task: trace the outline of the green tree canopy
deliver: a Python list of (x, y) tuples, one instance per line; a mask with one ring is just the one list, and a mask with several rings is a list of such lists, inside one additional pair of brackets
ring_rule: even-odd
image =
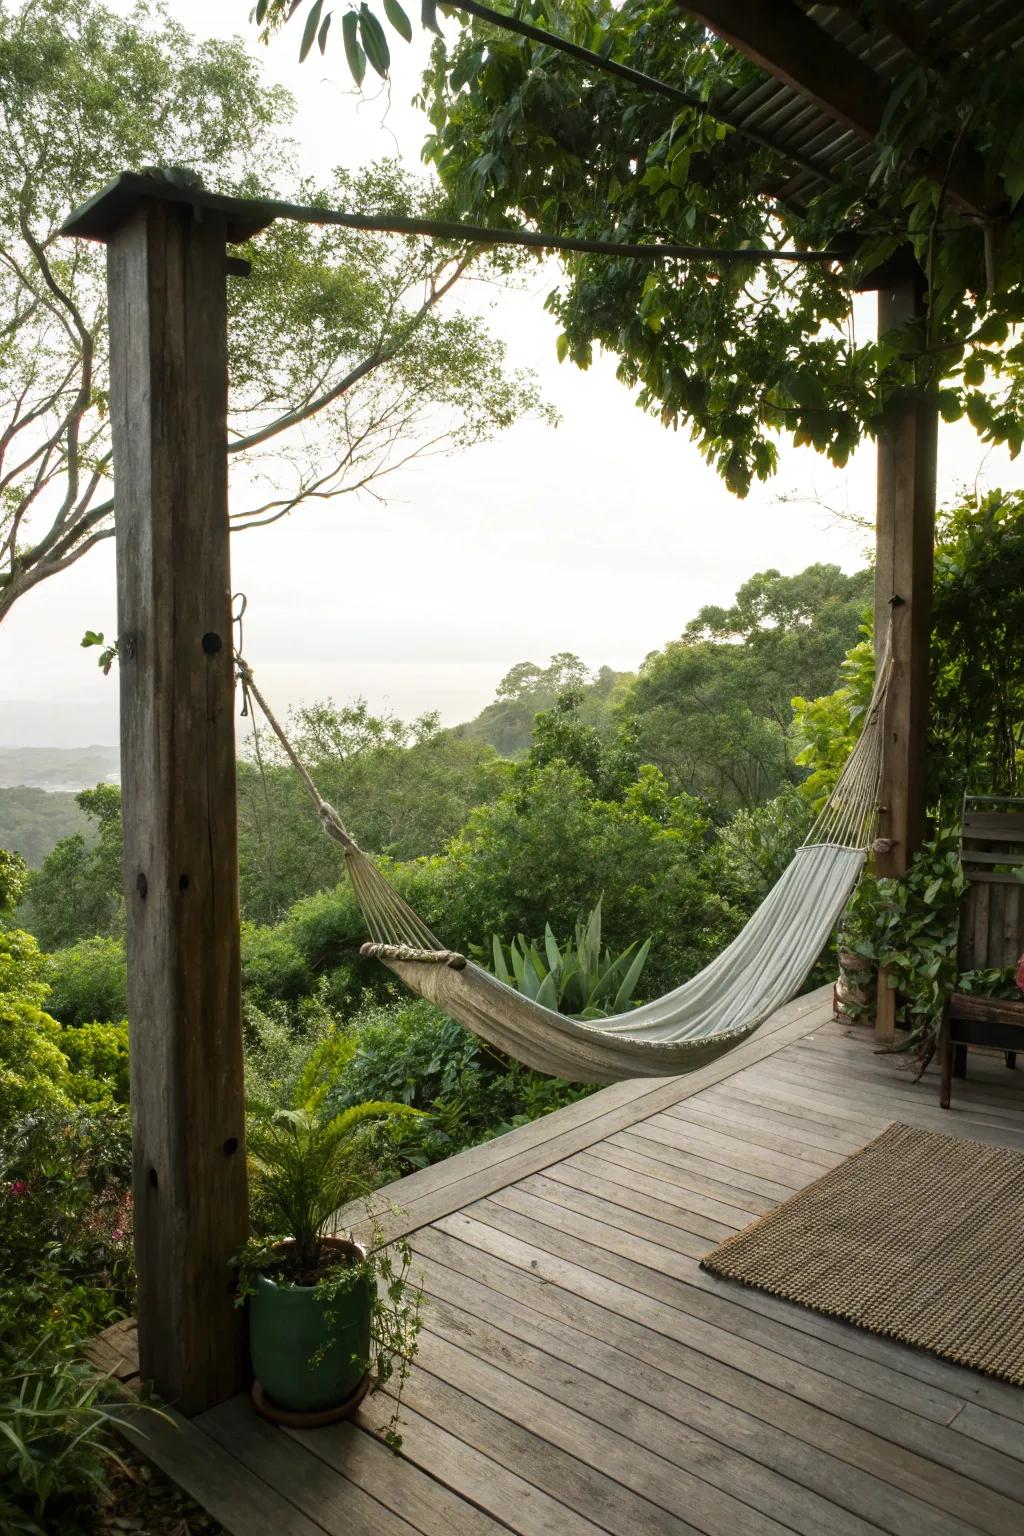
[(122, 871), (123, 844), (120, 787), (101, 783), (74, 796), (78, 805), (93, 825), (88, 837), (78, 833), (61, 839), (39, 868), (29, 873), (26, 892), (27, 922), (45, 950), (57, 950), (94, 935), (109, 935), (119, 931), (123, 920)]
[[(966, 495), (939, 511), (936, 536), (928, 734), (928, 804), (941, 827), (958, 824), (963, 794), (1017, 795), (1024, 789), (1024, 493), (995, 490), (981, 499)], [(874, 656), (869, 627), (865, 638), (851, 648), (842, 665), (842, 686), (815, 699), (797, 698), (792, 736), (798, 762), (811, 771), (804, 787), (820, 802), (831, 789), (861, 727), (874, 679)]]
[(4, 921), (14, 910), (20, 902), (28, 876), (28, 870), (24, 858), (18, 853), (0, 847), (0, 922)]
[[(979, 27), (971, 7), (938, 38), (921, 38), (912, 62), (893, 79), (876, 152), (806, 201), (789, 194), (793, 160), (732, 129), (716, 110), (736, 88), (756, 86), (766, 75), (670, 0), (495, 0), (492, 8), (645, 74), (682, 94), (683, 103), (486, 21), (456, 11), (457, 30), (440, 35), (433, 0), (426, 0), (423, 23), (437, 32), (420, 99), (431, 120), (425, 147), (460, 213), (476, 221), (593, 239), (684, 243), (728, 249), (829, 248), (837, 241), (856, 258), (846, 266), (661, 261), (570, 255), (547, 305), (560, 324), (559, 352), (586, 368), (598, 346), (619, 357), (619, 375), (643, 407), (672, 427), (686, 424), (731, 488), (741, 494), (775, 468), (779, 430), (843, 463), (862, 436), (876, 430), (883, 409), (908, 390), (934, 385), (945, 418), (967, 415), (984, 439), (1021, 447), (1024, 352), (1010, 332), (1024, 315), (1024, 133), (1019, 108), (1024, 79), (1022, 51), (1001, 48), (997, 29)], [(928, 282), (926, 316), (874, 342), (855, 333), (849, 288), (899, 247), (912, 246)], [(319, 0), (271, 0), (257, 9), (270, 23), (327, 12)], [(873, 0), (849, 0), (853, 20), (885, 37), (888, 8)], [(975, 203), (994, 212), (984, 224), (950, 193), (970, 162)], [(377, 72), (387, 67), (359, 21), (359, 35)]]
[(641, 757), (658, 765), (674, 788), (701, 795), (725, 811), (753, 807), (774, 796), (785, 782), (799, 777), (789, 738), (793, 696), (822, 694), (835, 687), (845, 652), (854, 643), (871, 588), (870, 571), (845, 575), (837, 565), (814, 565), (788, 578), (774, 569), (753, 575), (740, 589), (731, 607), (705, 606), (686, 627), (681, 638), (648, 657), (621, 704), (621, 712), (631, 722)]
[[(58, 236), (68, 212), (120, 171), (156, 164), (188, 166), (216, 191), (269, 196), (283, 189), (308, 201), (411, 212), (433, 208), (438, 195), (387, 161), (354, 175), (338, 170), (321, 186), (300, 180), (289, 133), (293, 104), (286, 92), (265, 86), (256, 63), (238, 40), (198, 42), (161, 7), (142, 4), (122, 15), (94, 0), (42, 0), (15, 8), (0, 0), (0, 619), (38, 582), (63, 570), (113, 533), (103, 248)], [(540, 403), (530, 381), (506, 368), (503, 348), (479, 321), (447, 309), (444, 302), (468, 268), (492, 259), (477, 249), (277, 223), (253, 246), (251, 277), (229, 283), (231, 511), (235, 528), (274, 522), (310, 499), (328, 499), (373, 484), (417, 452), (464, 446), (508, 425)]]
[(559, 652), (551, 656), (547, 668), (525, 660), (513, 666), (497, 685), (494, 701), (485, 707), (475, 719), (457, 728), (458, 734), (488, 742), (504, 756), (516, 757), (530, 749), (536, 715), (553, 708), (559, 697), (569, 692), (579, 692), (578, 713), (583, 722), (607, 733), (609, 705), (628, 681), (628, 675), (603, 666), (592, 674), (579, 657), (571, 652)]
[[(290, 739), (325, 797), (342, 809), (347, 825), (365, 848), (403, 860), (438, 853), (463, 824), (472, 807), (487, 801), (500, 791), (505, 772), (492, 747), (441, 729), (433, 713), (411, 722), (371, 713), (363, 700), (342, 707), (327, 699), (293, 713), (288, 725)], [(325, 838), (305, 790), (273, 741), (261, 731), (259, 759), (253, 750), (238, 766), (239, 846), (243, 913), (260, 922), (275, 921), (298, 898), (335, 885), (342, 871), (337, 846)]]

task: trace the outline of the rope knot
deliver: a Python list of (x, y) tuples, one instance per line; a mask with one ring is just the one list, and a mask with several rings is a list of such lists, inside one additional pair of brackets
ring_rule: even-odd
[(327, 802), (321, 800), (318, 806), (318, 810), (321, 826), (325, 833), (333, 839), (341, 844), (346, 851), (358, 851), (358, 845), (348, 832), (337, 811)]

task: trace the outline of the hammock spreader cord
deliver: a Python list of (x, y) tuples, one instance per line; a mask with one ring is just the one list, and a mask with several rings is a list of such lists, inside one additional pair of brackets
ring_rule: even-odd
[[(446, 949), (423, 921), (390, 885), (370, 858), (361, 850), (337, 811), (322, 795), (256, 683), (239, 645), (234, 650), (236, 672), (243, 692), (244, 713), (248, 712), (250, 699), (259, 707), (316, 808), (322, 831), (342, 847), (348, 876), (375, 945), (407, 947), (411, 951), (432, 953), (465, 964), (464, 958)], [(235, 620), (241, 629), (239, 613)]]
[(326, 834), (341, 845), (347, 853), (350, 849), (359, 852), (358, 844), (348, 831), (336, 809), (325, 800), (292, 745), (265, 698), (255, 683), (251, 669), (236, 648), (235, 655), (236, 670), (246, 703), (245, 714), (250, 699), (256, 702), (315, 805), (321, 825)]

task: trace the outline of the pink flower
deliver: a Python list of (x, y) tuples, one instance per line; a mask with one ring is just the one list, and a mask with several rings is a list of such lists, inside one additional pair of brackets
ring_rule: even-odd
[(116, 1229), (111, 1232), (111, 1240), (116, 1243), (123, 1241), (126, 1234), (121, 1229)]
[(12, 1196), (18, 1197), (24, 1195), (28, 1190), (28, 1185), (25, 1180), (18, 1179), (11, 1182), (9, 1186), (9, 1191)]
[(1016, 984), (1021, 991), (1024, 991), (1024, 955), (1022, 955), (1019, 960), (1016, 972)]

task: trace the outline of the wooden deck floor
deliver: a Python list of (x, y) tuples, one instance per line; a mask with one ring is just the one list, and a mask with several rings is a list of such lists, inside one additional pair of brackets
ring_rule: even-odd
[(732, 1054), (686, 1078), (622, 1084), (391, 1187), (422, 1268), (428, 1300), (420, 1356), (406, 1393), (399, 1458), (374, 1435), (389, 1416), (388, 1403), (369, 1399), (355, 1423), (307, 1433), (282, 1432), (259, 1421), (243, 1398), (150, 1436), (149, 1453), (237, 1536), (474, 1536), (511, 1531), (526, 1536), (690, 1536), (769, 1536), (792, 1530), (810, 1536), (961, 1536), (965, 1531), (1017, 1536), (1024, 1530), (1024, 1392), (703, 1273), (697, 1262), (715, 1243), (829, 1169), (894, 1120), (1024, 1147), (1024, 1078), (972, 1053), (970, 1082), (956, 1085), (953, 1111), (939, 1111), (934, 1072), (916, 1087), (904, 1060), (874, 1056), (870, 1035), (834, 1024), (825, 991), (790, 1004)]

